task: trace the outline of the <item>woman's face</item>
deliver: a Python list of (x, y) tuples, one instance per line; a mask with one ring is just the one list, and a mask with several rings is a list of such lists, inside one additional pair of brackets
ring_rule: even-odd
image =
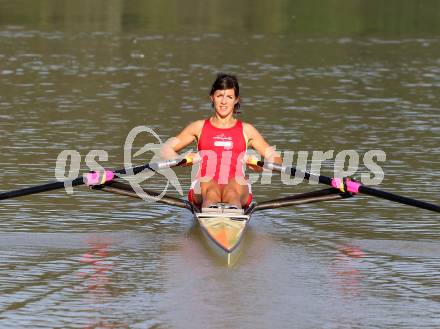
[(215, 110), (218, 115), (223, 118), (227, 117), (229, 115), (233, 114), (235, 104), (239, 102), (239, 97), (235, 97), (235, 91), (232, 87), (232, 89), (216, 90), (212, 96), (211, 94), (211, 99)]

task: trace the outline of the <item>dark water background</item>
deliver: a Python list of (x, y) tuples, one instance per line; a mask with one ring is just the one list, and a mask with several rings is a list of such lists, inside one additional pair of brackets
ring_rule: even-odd
[[(207, 93), (217, 71), (235, 72), (240, 78), (244, 120), (253, 123), (276, 149), (298, 151), (356, 150), (361, 156), (370, 149), (384, 150), (388, 159), (380, 164), (386, 175), (380, 188), (439, 204), (440, 183), (440, 3), (436, 1), (206, 1), (0, 1), (0, 191), (53, 180), (56, 156), (65, 149), (77, 150), (83, 159), (92, 148), (108, 151), (107, 167), (122, 167), (127, 132), (139, 125), (151, 127), (163, 140), (174, 135), (190, 121), (211, 115)], [(58, 191), (0, 202), (0, 326), (19, 328), (231, 328), (435, 328), (440, 326), (440, 219), (437, 214), (364, 196), (344, 201), (273, 210), (255, 214), (238, 264), (229, 270), (207, 250), (189, 212), (79, 188), (70, 196)], [(255, 198), (262, 200), (318, 188), (310, 185), (286, 186), (275, 176), (270, 185), (253, 184)], [(186, 192), (189, 182), (189, 168), (180, 168), (176, 171)], [(322, 173), (332, 176), (333, 161), (326, 161)], [(161, 187), (164, 179), (153, 178), (145, 185)], [(145, 135), (137, 140), (138, 146), (155, 140)], [(149, 160), (147, 154), (135, 160), (138, 164)]]

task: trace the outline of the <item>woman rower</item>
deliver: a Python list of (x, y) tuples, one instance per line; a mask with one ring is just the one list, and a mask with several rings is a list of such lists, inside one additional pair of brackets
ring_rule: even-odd
[[(248, 145), (253, 148), (268, 161), (281, 163), (281, 158), (269, 145), (252, 124), (242, 122), (234, 116), (240, 107), (239, 84), (237, 79), (234, 75), (219, 73), (211, 88), (210, 96), (214, 113), (209, 119), (193, 121), (175, 137), (168, 140), (161, 149), (161, 156), (166, 159), (178, 158), (178, 152), (196, 140), (199, 153), (188, 155), (196, 161), (200, 161), (197, 178), (192, 184), (189, 194), (190, 201), (205, 208), (220, 202), (226, 203), (241, 208), (247, 206), (251, 200), (250, 186), (245, 179), (243, 163)], [(252, 170), (259, 170), (253, 166)]]

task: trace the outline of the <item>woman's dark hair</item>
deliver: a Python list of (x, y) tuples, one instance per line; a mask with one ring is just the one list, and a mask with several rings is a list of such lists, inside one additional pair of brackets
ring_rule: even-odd
[[(223, 73), (218, 73), (216, 79), (212, 85), (212, 87), (210, 93), (211, 97), (217, 90), (234, 89), (235, 97), (239, 97), (239, 84), (237, 79), (235, 75)], [(237, 102), (234, 107), (234, 113), (241, 113), (239, 112), (240, 106), (240, 102)]]

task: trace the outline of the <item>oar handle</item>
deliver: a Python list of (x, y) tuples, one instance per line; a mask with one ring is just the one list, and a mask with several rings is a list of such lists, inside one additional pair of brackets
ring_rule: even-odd
[(332, 178), (321, 175), (316, 175), (306, 171), (302, 171), (294, 167), (285, 167), (274, 163), (262, 161), (250, 156), (246, 160), (248, 164), (257, 166), (293, 176), (298, 174), (302, 176), (307, 180), (316, 180), (317, 182), (331, 186), (344, 192), (359, 193), (365, 194), (400, 203), (436, 212), (440, 212), (440, 206), (434, 204), (419, 200), (395, 194), (388, 192), (363, 185), (360, 183), (347, 178)]

